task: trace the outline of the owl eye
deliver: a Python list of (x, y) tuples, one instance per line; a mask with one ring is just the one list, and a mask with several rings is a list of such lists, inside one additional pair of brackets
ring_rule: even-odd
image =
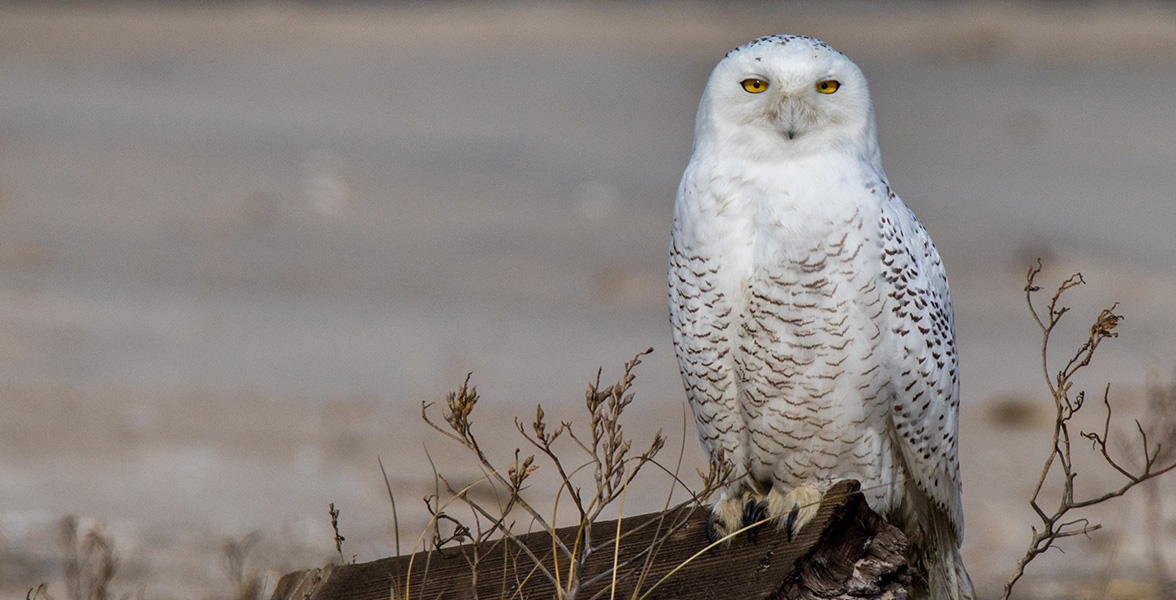
[(750, 93), (757, 94), (765, 91), (768, 87), (768, 83), (767, 81), (755, 78), (750, 78), (742, 81), (741, 84), (744, 90)]
[(819, 93), (826, 94), (831, 94), (837, 91), (840, 86), (839, 82), (835, 80), (826, 80), (816, 83), (816, 89)]

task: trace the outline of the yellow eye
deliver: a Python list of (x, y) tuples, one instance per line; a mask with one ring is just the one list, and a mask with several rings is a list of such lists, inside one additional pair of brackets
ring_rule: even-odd
[(756, 94), (765, 91), (768, 87), (768, 82), (757, 78), (750, 78), (742, 81), (741, 84), (744, 90), (750, 93)]
[(831, 94), (837, 91), (840, 86), (839, 82), (835, 80), (826, 80), (816, 83), (816, 89), (819, 93), (826, 94)]

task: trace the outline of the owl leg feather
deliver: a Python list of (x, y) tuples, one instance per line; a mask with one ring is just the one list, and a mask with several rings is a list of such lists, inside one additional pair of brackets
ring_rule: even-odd
[(781, 492), (779, 487), (774, 486), (767, 496), (766, 503), (767, 517), (777, 520), (777, 528), (785, 530), (790, 540), (816, 515), (823, 495), (818, 489), (812, 486), (801, 485), (785, 493)]

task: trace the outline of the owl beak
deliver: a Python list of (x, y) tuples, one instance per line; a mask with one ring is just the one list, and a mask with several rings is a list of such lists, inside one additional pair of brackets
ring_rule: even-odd
[(779, 114), (779, 129), (782, 135), (789, 140), (793, 140), (802, 133), (802, 129), (801, 125), (803, 117), (804, 108), (800, 99), (787, 97), (783, 100)]

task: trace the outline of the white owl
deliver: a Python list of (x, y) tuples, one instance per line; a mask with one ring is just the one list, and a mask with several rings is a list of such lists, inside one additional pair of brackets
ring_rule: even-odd
[(958, 551), (964, 529), (957, 453), (959, 387), (951, 301), (943, 265), (925, 229), (891, 189), (882, 168), (873, 109), (864, 75), (852, 61), (823, 42), (809, 37), (782, 35), (758, 39), (728, 53), (711, 74), (698, 109), (693, 150), (675, 201), (669, 275), (670, 307), (677, 358), (703, 446), (713, 457), (722, 452), (741, 477), (721, 491), (712, 516), (714, 531), (724, 535), (765, 512), (793, 533), (811, 518), (822, 495), (837, 479), (859, 479), (870, 506), (901, 528), (911, 542), (911, 560), (929, 574), (912, 588), (913, 597), (944, 599), (973, 598), (974, 592)]

